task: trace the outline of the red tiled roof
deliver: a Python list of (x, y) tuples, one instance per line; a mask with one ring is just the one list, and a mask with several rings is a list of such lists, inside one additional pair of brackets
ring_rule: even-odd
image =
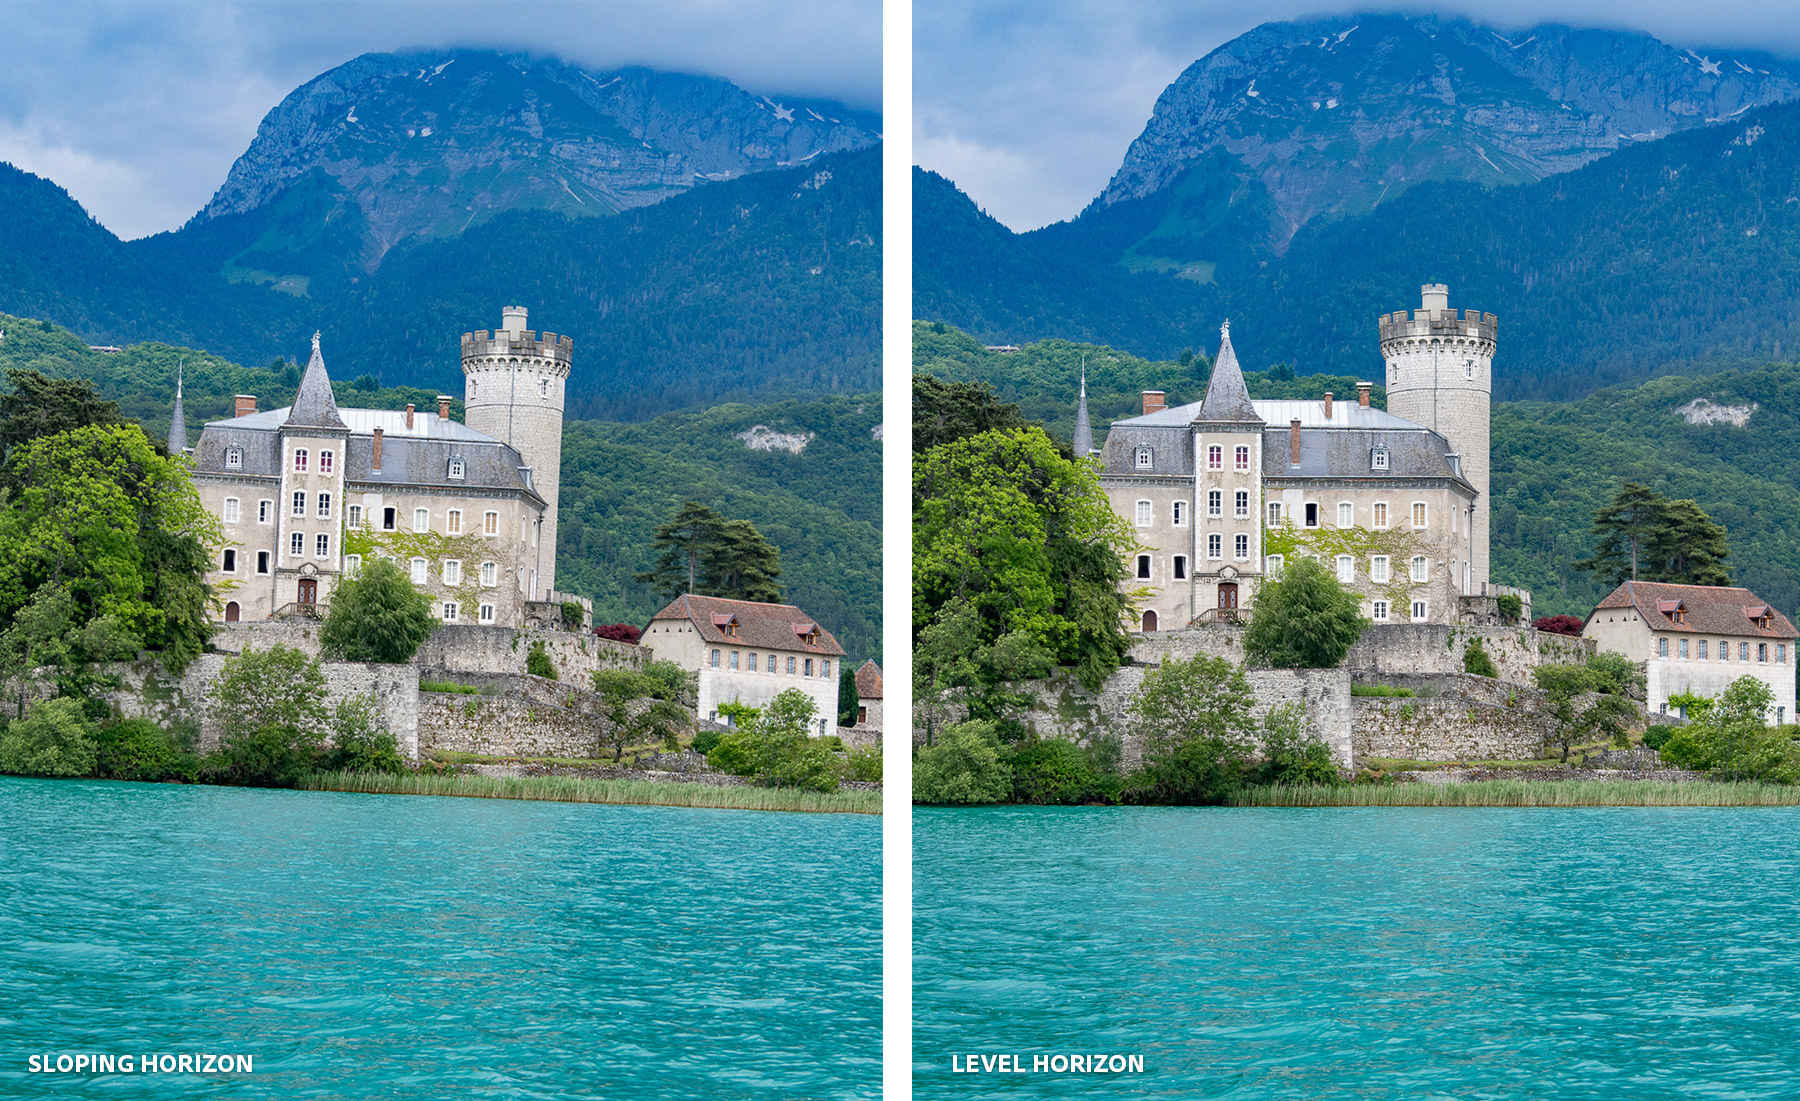
[[(651, 620), (683, 620), (692, 623), (706, 641), (768, 649), (797, 651), (828, 656), (842, 656), (845, 652), (834, 637), (803, 611), (793, 605), (755, 602), (683, 593), (653, 616)], [(805, 640), (810, 633), (814, 641), (809, 645)], [(735, 622), (736, 634), (727, 633)]]
[[(1791, 621), (1749, 590), (1741, 587), (1720, 587), (1626, 581), (1596, 605), (1596, 610), (1632, 608), (1655, 630), (1685, 631), (1690, 633), (1790, 639), (1799, 635)], [(1766, 613), (1771, 624), (1766, 628), (1759, 627), (1755, 619)]]
[(882, 673), (879, 666), (872, 660), (867, 660), (855, 673), (855, 686), (858, 699), (882, 699), (883, 689)]

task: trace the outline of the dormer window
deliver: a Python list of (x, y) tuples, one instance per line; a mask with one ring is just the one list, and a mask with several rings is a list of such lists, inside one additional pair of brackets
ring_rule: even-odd
[(236, 470), (242, 468), (243, 462), (243, 451), (241, 447), (234, 446), (226, 448), (224, 461), (226, 469)]
[(1685, 624), (1687, 610), (1683, 601), (1676, 599), (1657, 600), (1657, 610), (1663, 614), (1674, 624)]
[(1138, 447), (1135, 453), (1135, 468), (1141, 470), (1147, 470), (1152, 468), (1153, 462), (1153, 450), (1148, 447)]
[(1390, 454), (1388, 449), (1384, 447), (1375, 447), (1371, 453), (1371, 470), (1378, 471), (1386, 471), (1390, 469)]
[(465, 476), (465, 460), (459, 456), (448, 459), (447, 478), (454, 480), (462, 480)]

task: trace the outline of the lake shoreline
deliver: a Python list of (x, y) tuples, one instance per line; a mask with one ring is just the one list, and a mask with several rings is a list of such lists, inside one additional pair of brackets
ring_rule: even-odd
[(881, 814), (881, 791), (855, 790), (822, 792), (744, 785), (725, 786), (683, 781), (606, 779), (561, 775), (500, 776), (459, 773), (440, 774), (318, 773), (305, 780), (297, 789), (355, 794), (407, 795), (674, 807), (804, 813)]

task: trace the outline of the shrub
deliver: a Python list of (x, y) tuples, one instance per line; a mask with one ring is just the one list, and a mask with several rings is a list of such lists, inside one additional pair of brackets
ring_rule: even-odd
[(1581, 617), (1565, 614), (1560, 614), (1554, 616), (1540, 617), (1533, 621), (1532, 626), (1538, 631), (1576, 637), (1580, 637), (1585, 622)]
[(1417, 694), (1413, 689), (1389, 685), (1353, 685), (1351, 689), (1351, 695), (1359, 697), (1396, 698), (1408, 698), (1413, 697)]
[(397, 663), (410, 661), (438, 624), (429, 595), (414, 586), (405, 572), (396, 564), (383, 558), (365, 564), (355, 576), (339, 580), (321, 634), (321, 646), (328, 656), (345, 661)]
[(451, 681), (441, 681), (421, 679), (419, 686), (419, 691), (430, 693), (461, 694), (475, 695), (480, 693), (480, 689), (474, 686)]
[(880, 782), (882, 778), (883, 766), (882, 752), (879, 745), (852, 749), (847, 756), (845, 768), (847, 779), (862, 782)]
[(721, 739), (721, 732), (710, 728), (698, 730), (692, 741), (691, 747), (694, 752), (706, 757)]
[(0, 772), (29, 776), (74, 777), (94, 775), (97, 761), (94, 729), (77, 699), (57, 698), (34, 703), (22, 718), (12, 721), (0, 737)]
[(1020, 745), (1009, 754), (1008, 760), (1013, 776), (1012, 800), (1020, 803), (1069, 805), (1100, 801), (1112, 802), (1118, 798), (1118, 778), (1103, 773), (1088, 752), (1074, 742), (1057, 738), (1031, 740)]
[(365, 696), (340, 701), (334, 713), (334, 745), (325, 752), (319, 767), (325, 771), (344, 772), (371, 772), (397, 774), (406, 771), (406, 763), (399, 753), (395, 736), (381, 726), (371, 698)]
[(1246, 742), (1234, 737), (1209, 735), (1192, 738), (1145, 768), (1137, 777), (1138, 783), (1128, 794), (1133, 801), (1185, 805), (1212, 805), (1222, 803), (1249, 779), (1250, 753)]
[(975, 720), (948, 726), (938, 744), (919, 749), (913, 759), (913, 798), (915, 803), (962, 805), (996, 803), (1005, 800), (1011, 792), (1012, 782), (1011, 770), (1002, 758), (993, 721)]
[(583, 609), (578, 601), (563, 601), (560, 606), (560, 617), (564, 627), (573, 630), (580, 628), (583, 618)]
[(620, 623), (596, 626), (593, 630), (595, 635), (600, 638), (632, 644), (637, 644), (641, 636), (641, 629), (633, 625)]
[(192, 782), (197, 778), (199, 761), (174, 735), (148, 719), (120, 719), (101, 726), (95, 734), (97, 756), (96, 773), (103, 778), (128, 781), (153, 782), (168, 780)]
[(1279, 668), (1333, 668), (1340, 665), (1369, 622), (1362, 616), (1360, 598), (1340, 583), (1318, 560), (1303, 558), (1288, 565), (1279, 580), (1265, 582), (1259, 591), (1244, 643), (1247, 662)]
[(214, 688), (213, 713), (221, 731), (221, 747), (202, 761), (202, 774), (215, 782), (253, 786), (292, 787), (314, 769), (332, 721), (324, 705), (325, 681), (318, 662), (294, 648), (277, 646), (265, 651), (250, 649), (227, 661)]
[(1522, 618), (1523, 610), (1523, 600), (1518, 594), (1504, 593), (1496, 597), (1497, 609), (1505, 622), (1510, 623), (1517, 623)]
[(1649, 724), (1646, 729), (1643, 738), (1643, 744), (1652, 749), (1660, 751), (1675, 732), (1676, 727), (1666, 724)]
[(1497, 679), (1498, 671), (1479, 638), (1471, 638), (1466, 646), (1463, 655), (1463, 665), (1465, 673)]
[(842, 767), (837, 755), (817, 739), (803, 736), (795, 742), (782, 746), (779, 752), (772, 754), (765, 777), (768, 782), (777, 786), (824, 792), (835, 791), (839, 785)]
[(542, 639), (533, 642), (527, 654), (525, 671), (529, 674), (551, 680), (558, 680), (557, 669), (549, 656)]
[(750, 776), (756, 774), (761, 767), (763, 756), (761, 745), (753, 733), (742, 729), (733, 729), (719, 736), (716, 742), (706, 754), (709, 764), (717, 770), (740, 776)]
[(1343, 780), (1328, 745), (1304, 731), (1303, 712), (1297, 704), (1286, 704), (1271, 710), (1263, 722), (1263, 762), (1256, 772), (1256, 780), (1269, 784), (1298, 785), (1336, 784)]
[(1788, 728), (1770, 728), (1764, 725), (1774, 694), (1757, 678), (1744, 676), (1731, 683), (1717, 700), (1671, 696), (1672, 705), (1678, 698), (1692, 720), (1685, 726), (1676, 728), (1659, 749), (1665, 759), (1681, 767), (1705, 771), (1721, 778), (1789, 783), (1800, 781), (1800, 749)]

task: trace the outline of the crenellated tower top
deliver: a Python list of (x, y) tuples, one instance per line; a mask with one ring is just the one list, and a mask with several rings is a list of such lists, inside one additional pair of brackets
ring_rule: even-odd
[(561, 376), (567, 376), (572, 358), (572, 338), (547, 331), (540, 334), (526, 328), (527, 312), (525, 307), (510, 306), (503, 308), (503, 325), (497, 330), (477, 330), (463, 333), (461, 337), (461, 354), (466, 368), (472, 361), (489, 360), (519, 361), (528, 359), (548, 361), (535, 366), (547, 367)]

